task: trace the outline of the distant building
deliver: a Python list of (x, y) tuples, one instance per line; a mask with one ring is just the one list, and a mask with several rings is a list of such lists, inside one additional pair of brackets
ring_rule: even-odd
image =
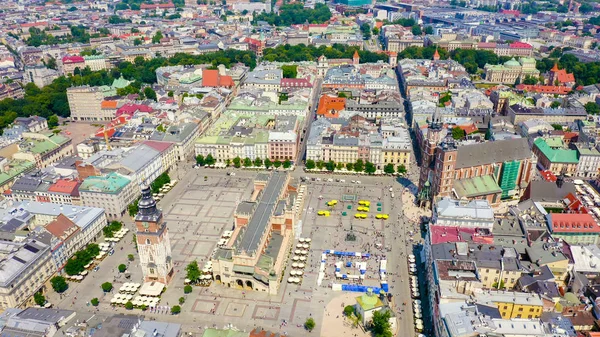
[(82, 86), (78, 87), (72, 87), (67, 89), (67, 96), (71, 113), (71, 118), (75, 121), (109, 121), (115, 117), (113, 110), (103, 110), (101, 106), (103, 100), (105, 96), (102, 90), (98, 87)]
[(600, 227), (593, 216), (591, 214), (583, 213), (549, 213), (547, 216), (548, 222), (548, 226), (554, 238), (561, 239), (572, 245), (596, 245), (599, 243), (600, 233)]
[(67, 75), (71, 75), (74, 73), (75, 69), (83, 70), (86, 66), (84, 57), (78, 56), (64, 56), (62, 59), (62, 70), (63, 74)]
[(518, 61), (514, 58), (501, 65), (494, 65), (486, 64), (484, 68), (485, 72), (486, 80), (493, 83), (499, 83), (514, 84), (518, 78), (521, 82), (528, 76), (535, 78), (539, 78), (540, 72), (536, 68), (536, 63), (535, 59), (522, 57)]
[(66, 157), (73, 155), (74, 151), (71, 139), (58, 134), (47, 134), (30, 132), (22, 133), (22, 139), (18, 144), (19, 151), (13, 155), (13, 159), (24, 160), (36, 163), (37, 168), (44, 168), (55, 162), (59, 161)]

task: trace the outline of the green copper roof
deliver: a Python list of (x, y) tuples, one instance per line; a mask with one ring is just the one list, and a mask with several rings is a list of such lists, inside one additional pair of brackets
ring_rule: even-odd
[(81, 185), (79, 189), (81, 191), (85, 191), (103, 193), (117, 193), (127, 186), (131, 181), (130, 179), (124, 176), (114, 172), (112, 172), (104, 176), (91, 176), (86, 178)]
[(486, 175), (488, 176), (483, 176), (470, 178), (466, 179), (455, 180), (453, 186), (459, 198), (466, 197), (468, 198), (502, 192), (502, 190), (492, 176)]
[(127, 87), (131, 82), (127, 80), (122, 77), (120, 77), (116, 79), (115, 78), (112, 84), (112, 87), (118, 89)]
[(378, 308), (383, 306), (383, 302), (381, 301), (377, 295), (364, 293), (364, 294), (356, 298), (356, 300), (358, 304), (364, 311), (368, 311), (373, 309)]
[(29, 171), (35, 167), (35, 163), (29, 161), (21, 160), (11, 160), (8, 164), (8, 169), (0, 173), (0, 185), (4, 185), (11, 180), (21, 173)]
[(578, 155), (576, 150), (574, 150), (559, 148), (560, 149), (553, 148), (547, 143), (545, 139), (541, 138), (537, 138), (534, 142), (534, 146), (536, 146), (543, 155), (546, 156), (551, 163), (578, 163)]

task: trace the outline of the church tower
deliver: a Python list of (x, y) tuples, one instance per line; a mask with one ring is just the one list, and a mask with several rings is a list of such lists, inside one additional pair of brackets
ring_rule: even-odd
[(138, 204), (139, 210), (135, 218), (135, 222), (137, 229), (136, 237), (139, 257), (145, 283), (155, 281), (168, 285), (173, 276), (173, 265), (170, 242), (167, 227), (162, 215), (162, 211), (157, 208), (156, 203), (152, 196), (151, 189), (147, 186), (142, 189), (142, 196)]
[(419, 189), (423, 189), (425, 187), (425, 183), (430, 180), (434, 162), (435, 162), (435, 149), (442, 139), (443, 127), (443, 123), (441, 114), (437, 108), (432, 115), (426, 134), (420, 146), (421, 150), (422, 160), (419, 182)]
[(359, 65), (360, 61), (360, 57), (357, 51), (356, 50), (353, 56), (352, 62), (355, 66)]

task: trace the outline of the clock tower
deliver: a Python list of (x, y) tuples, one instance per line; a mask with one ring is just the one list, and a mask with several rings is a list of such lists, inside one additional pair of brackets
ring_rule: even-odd
[(163, 219), (161, 210), (157, 209), (156, 202), (153, 198), (150, 188), (147, 186), (142, 189), (142, 196), (138, 203), (139, 211), (135, 218), (135, 222), (137, 229), (136, 238), (140, 262), (145, 282), (149, 282), (156, 281), (167, 285), (173, 277), (173, 264), (170, 243), (167, 226)]

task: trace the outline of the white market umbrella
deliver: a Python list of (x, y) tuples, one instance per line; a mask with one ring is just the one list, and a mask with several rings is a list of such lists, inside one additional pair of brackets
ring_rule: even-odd
[(296, 273), (296, 275), (301, 276), (303, 275), (303, 271), (299, 270), (297, 270)]
[(296, 274), (296, 273), (293, 269), (291, 272), (290, 270), (290, 275), (295, 276)]
[(293, 283), (294, 282), (294, 278), (293, 277), (289, 277), (288, 279), (288, 283)]
[(298, 255), (299, 253), (300, 255), (302, 251), (298, 249), (297, 250), (296, 249), (294, 253)]
[(309, 247), (309, 245), (307, 244), (303, 244), (303, 248), (306, 249), (310, 248)]
[(300, 258), (301, 261), (306, 261), (306, 257), (302, 256)]
[(303, 248), (303, 244), (300, 243), (296, 245), (296, 248)]
[(309, 243), (313, 240), (311, 238), (307, 238), (306, 237), (305, 242)]
[(305, 243), (305, 239), (303, 238), (299, 238), (299, 242), (303, 243), (304, 241)]
[(298, 256), (293, 256), (292, 260), (293, 258), (293, 261), (297, 261), (301, 258)]
[(299, 263), (298, 266), (300, 268), (304, 268), (305, 266), (305, 264), (303, 263)]
[(297, 268), (298, 267), (298, 263), (297, 262), (293, 262), (292, 265), (293, 268)]

